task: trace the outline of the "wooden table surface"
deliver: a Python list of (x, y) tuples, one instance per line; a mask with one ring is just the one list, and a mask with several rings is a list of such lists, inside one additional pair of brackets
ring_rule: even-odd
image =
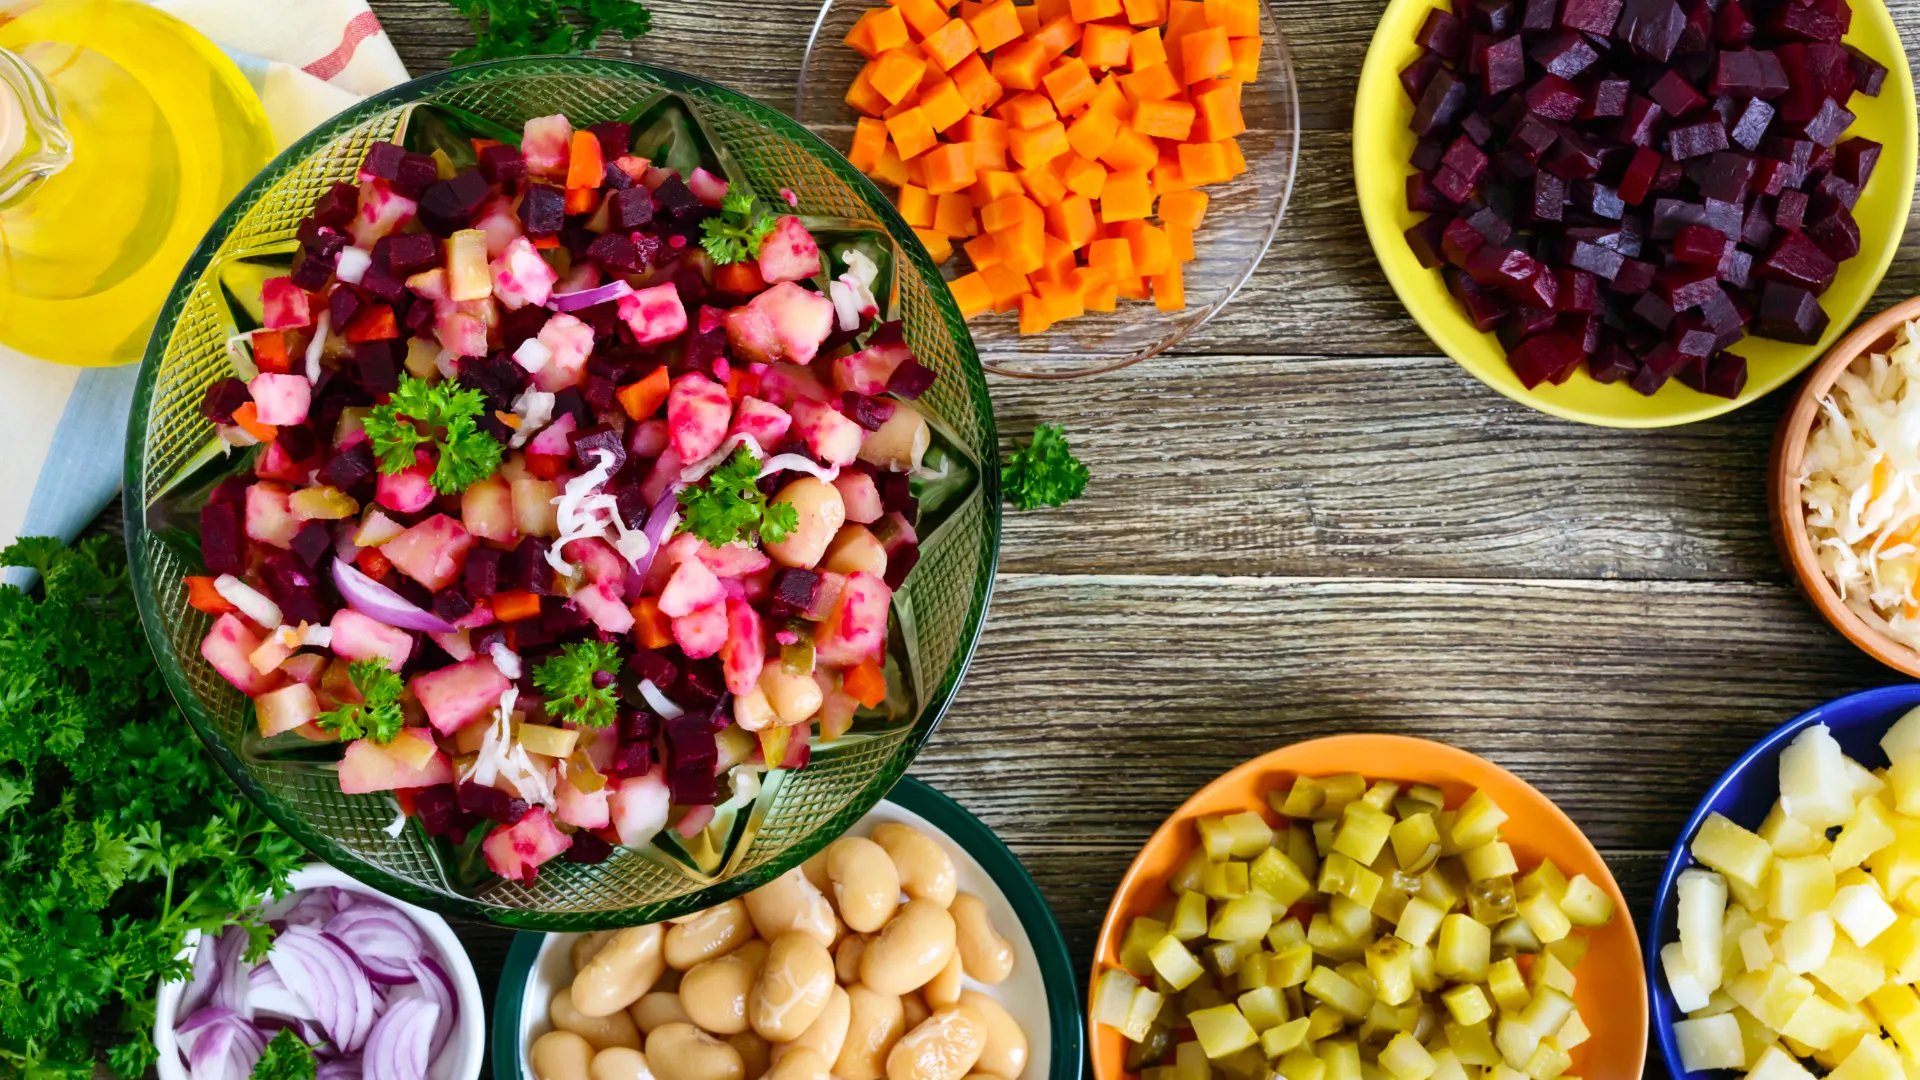
[[(1106, 376), (1052, 384), (990, 379), (1002, 437), (1059, 422), (1094, 476), (1084, 498), (1062, 509), (1009, 514), (989, 624), (958, 701), (912, 771), (983, 817), (1024, 861), (1050, 902), (1083, 970), (1111, 891), (1142, 841), (1188, 794), (1233, 765), (1284, 743), (1342, 732), (1394, 732), (1443, 740), (1500, 762), (1554, 798), (1606, 855), (1643, 928), (1661, 861), (1703, 791), (1750, 742), (1804, 710), (1842, 694), (1901, 680), (1834, 633), (1796, 592), (1770, 541), (1763, 487), (1768, 445), (1785, 393), (1716, 420), (1658, 432), (1615, 431), (1559, 421), (1503, 399), (1439, 354), (1394, 298), (1367, 245), (1352, 189), (1349, 140), (1355, 82), (1382, 0), (1270, 0), (1293, 53), (1302, 117), (1298, 179), (1286, 219), (1260, 270), (1224, 313), (1176, 352)], [(653, 33), (602, 51), (696, 73), (791, 111), (796, 71), (818, 7), (804, 0), (652, 0)], [(371, 0), (411, 72), (431, 72), (472, 35), (442, 0)], [(1920, 241), (1910, 234), (1868, 313), (1920, 292)], [(506, 936), (475, 927), (467, 935), (490, 991)], [(1920, 35), (1920, 0), (1891, 2), (1910, 51)], [(1652, 1051), (1647, 1075), (1666, 1075)]]

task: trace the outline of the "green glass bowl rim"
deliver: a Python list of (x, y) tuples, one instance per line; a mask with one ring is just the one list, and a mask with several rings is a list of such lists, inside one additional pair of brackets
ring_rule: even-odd
[[(235, 784), (279, 826), (313, 854), (365, 884), (438, 913), (504, 926), (557, 931), (576, 931), (662, 920), (704, 909), (752, 890), (811, 857), (862, 817), (900, 781), (953, 702), (979, 644), (997, 572), (1002, 527), (1001, 478), (993, 460), (980, 462), (978, 494), (983, 501), (982, 572), (977, 576), (959, 651), (915, 719), (914, 730), (863, 789), (826, 823), (770, 862), (673, 899), (619, 909), (581, 913), (511, 909), (426, 889), (370, 863), (285, 807), (251, 777), (190, 685), (183, 666), (162, 629), (168, 615), (159, 610), (143, 553), (149, 534), (145, 514), (147, 429), (160, 363), (192, 291), (235, 226), (270, 188), (317, 152), (381, 112), (414, 103), (441, 89), (522, 73), (640, 77), (670, 91), (697, 93), (716, 105), (745, 114), (810, 152), (820, 165), (854, 188), (897, 245), (899, 255), (931, 288), (934, 302), (948, 327), (966, 325), (932, 258), (888, 198), (829, 144), (781, 112), (709, 80), (667, 68), (617, 59), (549, 56), (485, 61), (428, 74), (372, 96), (332, 117), (281, 152), (244, 186), (208, 229), (170, 291), (144, 354), (128, 420), (123, 495), (124, 536), (136, 604), (145, 634), (166, 685), (197, 736)], [(997, 455), (998, 433), (981, 363), (969, 332), (955, 341), (986, 446)]]
[[(1035, 950), (1048, 1000), (1052, 1046), (1050, 1080), (1082, 1080), (1086, 1068), (1085, 1031), (1072, 961), (1060, 924), (1021, 861), (987, 825), (952, 798), (912, 776), (906, 776), (883, 798), (929, 820), (982, 865), (1013, 907)], [(541, 933), (518, 932), (513, 939), (495, 992), (490, 1055), (494, 1080), (521, 1080), (518, 1041), (524, 991), (544, 939)]]

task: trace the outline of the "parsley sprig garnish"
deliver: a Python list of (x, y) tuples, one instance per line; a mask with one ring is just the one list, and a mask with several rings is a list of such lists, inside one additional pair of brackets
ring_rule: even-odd
[(402, 679), (379, 661), (351, 661), (348, 670), (351, 681), (364, 700), (360, 703), (342, 703), (339, 708), (319, 715), (317, 722), (323, 729), (336, 733), (344, 741), (368, 738), (380, 746), (391, 742), (406, 724), (400, 700), (404, 689)]
[(1081, 495), (1090, 476), (1087, 468), (1072, 456), (1062, 429), (1055, 425), (1043, 424), (1035, 430), (1027, 446), (1018, 448), (1002, 466), (1002, 485), (1004, 498), (1022, 510), (1031, 510), (1042, 505), (1057, 507)]
[(547, 698), (546, 710), (552, 719), (601, 729), (612, 723), (616, 717), (617, 697), (614, 681), (621, 660), (615, 644), (596, 641), (587, 641), (569, 645), (534, 670), (533, 683)]
[(690, 532), (714, 548), (746, 538), (779, 544), (799, 525), (796, 507), (787, 503), (770, 504), (757, 485), (761, 462), (743, 446), (709, 474), (704, 485), (690, 486), (681, 490), (678, 499), (684, 517), (677, 531)]
[(268, 1043), (251, 1070), (250, 1080), (314, 1080), (317, 1073), (317, 1063), (310, 1047), (291, 1029), (283, 1028)]
[(755, 260), (763, 243), (778, 223), (773, 216), (755, 216), (753, 195), (742, 192), (730, 192), (723, 197), (720, 213), (701, 220), (702, 237), (701, 245), (717, 265)]
[(382, 472), (394, 475), (416, 464), (416, 449), (427, 448), (436, 452), (437, 461), (430, 482), (440, 494), (455, 494), (492, 475), (501, 461), (504, 446), (477, 427), (476, 419), (484, 413), (487, 404), (481, 391), (446, 382), (435, 385), (407, 375), (385, 404), (373, 408), (363, 423)]
[[(448, 0), (458, 12), (465, 15), (475, 30), (476, 43), (453, 53), (449, 61), (455, 65), (505, 57), (580, 52), (593, 48), (603, 34), (616, 33), (628, 41), (650, 30), (650, 12), (636, 0)], [(577, 26), (565, 17), (568, 11), (581, 19)]]
[(156, 668), (136, 611), (122, 543), (101, 535), (67, 548), (54, 539), (25, 539), (0, 552), (0, 565), (36, 567), (44, 577), (44, 593), (0, 588), (0, 865), (0, 1076), (60, 1078), (95, 1076), (97, 1047), (112, 1073), (131, 1078), (151, 1070), (156, 1054), (152, 1038), (158, 985), (191, 975), (190, 959), (180, 959), (188, 930), (245, 932), (253, 959), (263, 954), (271, 932), (253, 916), (258, 904), (282, 892), (306, 853), (228, 783), (192, 735)]

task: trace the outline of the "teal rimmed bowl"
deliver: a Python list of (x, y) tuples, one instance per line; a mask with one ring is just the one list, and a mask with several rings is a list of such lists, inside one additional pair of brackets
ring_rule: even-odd
[[(709, 907), (771, 879), (815, 853), (863, 816), (905, 772), (957, 693), (984, 622), (998, 552), (1000, 507), (997, 436), (984, 378), (970, 335), (937, 268), (888, 200), (827, 144), (771, 108), (693, 76), (624, 61), (544, 57), (484, 63), (436, 73), (367, 99), (325, 123), (284, 152), (241, 192), (203, 239), (161, 312), (136, 388), (126, 445), (126, 534), (136, 600), (162, 675), (195, 730), (227, 773), (272, 819), (316, 855), (373, 888), (444, 914), (526, 929), (575, 930), (654, 921)], [(474, 853), (433, 841), (413, 823), (390, 835), (397, 805), (386, 795), (343, 796), (331, 760), (258, 737), (250, 702), (203, 661), (198, 650), (211, 619), (187, 606), (183, 576), (199, 572), (197, 510), (212, 477), (225, 470), (222, 445), (199, 408), (209, 384), (234, 372), (226, 340), (254, 324), (247, 308), (263, 277), (285, 272), (299, 222), (333, 182), (353, 179), (371, 144), (444, 135), (448, 116), (518, 132), (526, 119), (563, 111), (579, 125), (616, 120), (643, 122), (674, 109), (672, 145), (704, 146), (727, 177), (765, 194), (789, 188), (808, 227), (870, 241), (886, 265), (875, 289), (918, 357), (941, 377), (919, 402), (953, 453), (949, 476), (972, 473), (974, 482), (935, 511), (923, 504), (921, 561), (894, 599), (895, 626), (911, 701), (896, 724), (865, 717), (842, 739), (815, 744), (809, 768), (769, 773), (759, 798), (691, 852), (665, 845), (625, 850), (597, 866), (550, 862), (531, 883), (508, 882), (484, 873)]]
[[(1032, 1056), (1020, 1080), (1082, 1080), (1085, 1065), (1084, 1030), (1079, 996), (1065, 939), (1046, 902), (1019, 860), (985, 824), (945, 794), (907, 776), (854, 829), (893, 820), (913, 825), (942, 842), (955, 857), (960, 889), (986, 899), (996, 929), (1014, 945), (1017, 958), (1014, 974), (997, 987), (968, 986), (987, 992), (1025, 1025)], [(570, 947), (574, 935), (520, 933), (512, 942), (495, 996), (491, 1042), (493, 1080), (531, 1080), (525, 1050), (538, 1035), (550, 1029), (546, 1009), (552, 993), (571, 979)], [(1049, 1038), (1042, 1039), (1036, 1020), (1044, 1016)]]

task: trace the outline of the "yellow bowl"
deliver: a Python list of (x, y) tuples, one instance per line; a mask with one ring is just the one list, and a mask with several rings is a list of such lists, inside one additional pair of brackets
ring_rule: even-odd
[(1478, 332), (1446, 287), (1439, 271), (1421, 267), (1405, 241), (1403, 232), (1425, 216), (1406, 207), (1405, 178), (1415, 171), (1408, 161), (1418, 141), (1407, 126), (1415, 109), (1399, 83), (1398, 73), (1420, 55), (1414, 38), (1428, 12), (1446, 0), (1390, 0), (1366, 55), (1355, 103), (1354, 166), (1359, 205), (1370, 241), (1392, 287), (1406, 308), (1437, 346), (1484, 383), (1517, 402), (1566, 419), (1610, 427), (1646, 428), (1690, 423), (1735, 409), (1786, 383), (1840, 339), (1864, 307), (1889, 266), (1906, 223), (1913, 194), (1917, 141), (1912, 78), (1901, 38), (1886, 7), (1878, 0), (1854, 0), (1851, 31), (1844, 40), (1887, 66), (1889, 74), (1877, 99), (1856, 94), (1847, 106), (1858, 114), (1848, 133), (1883, 143), (1882, 156), (1854, 211), (1863, 238), (1860, 254), (1842, 264), (1832, 288), (1819, 299), (1831, 322), (1820, 343), (1807, 346), (1749, 336), (1734, 349), (1749, 360), (1749, 378), (1741, 396), (1731, 400), (1703, 394), (1674, 381), (1649, 398), (1622, 383), (1602, 384), (1591, 379), (1583, 366), (1566, 384), (1525, 389), (1513, 372), (1495, 335)]

